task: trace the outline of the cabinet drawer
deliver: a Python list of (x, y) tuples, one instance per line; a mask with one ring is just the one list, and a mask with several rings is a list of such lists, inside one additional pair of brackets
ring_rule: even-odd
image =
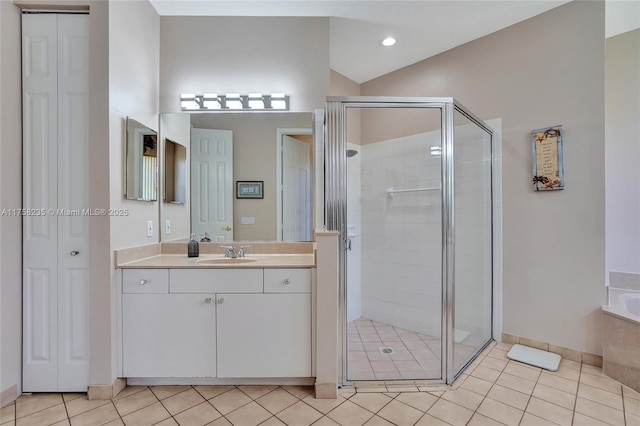
[(311, 293), (311, 284), (310, 269), (264, 269), (264, 293)]
[(261, 293), (263, 290), (263, 269), (170, 269), (170, 293)]
[(169, 289), (169, 271), (166, 269), (123, 269), (123, 293), (168, 293)]

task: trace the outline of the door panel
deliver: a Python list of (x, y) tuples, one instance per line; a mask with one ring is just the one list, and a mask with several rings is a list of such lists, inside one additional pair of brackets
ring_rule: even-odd
[(55, 272), (47, 268), (26, 268), (24, 273), (23, 298), (23, 328), (24, 332), (23, 341), (23, 390), (27, 392), (48, 391), (57, 389), (57, 364), (58, 360), (57, 343), (57, 323), (50, 318), (57, 318), (57, 305), (55, 297), (57, 291)]
[(207, 231), (213, 241), (233, 241), (233, 132), (226, 130), (202, 129), (191, 129), (191, 148), (192, 222), (192, 231), (199, 239)]
[(77, 213), (88, 207), (88, 142), (89, 138), (88, 125), (89, 121), (88, 112), (89, 73), (88, 64), (88, 17), (84, 15), (59, 15), (58, 20), (58, 165), (58, 209), (71, 210), (73, 214), (61, 214), (57, 215), (58, 237), (58, 338), (59, 342), (58, 375), (58, 390), (73, 391), (84, 391), (89, 381), (89, 224), (89, 217)]
[[(39, 15), (23, 15), (23, 130), (24, 147), (23, 152), (23, 208), (28, 209), (41, 209), (56, 208), (57, 204), (57, 51), (57, 23), (55, 16)], [(56, 215), (45, 214), (39, 215), (24, 215), (23, 220), (23, 317), (24, 350), (23, 355), (23, 388), (24, 392), (57, 390), (58, 343), (57, 338), (57, 248), (58, 240)]]
[(312, 236), (312, 218), (310, 148), (309, 144), (289, 136), (283, 134), (282, 149), (282, 166), (283, 170), (282, 185), (283, 220), (282, 228), (283, 232), (282, 241), (310, 241)]

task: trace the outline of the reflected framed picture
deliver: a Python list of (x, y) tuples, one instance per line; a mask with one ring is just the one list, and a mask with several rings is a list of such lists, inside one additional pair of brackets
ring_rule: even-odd
[(263, 181), (236, 181), (236, 199), (263, 199)]

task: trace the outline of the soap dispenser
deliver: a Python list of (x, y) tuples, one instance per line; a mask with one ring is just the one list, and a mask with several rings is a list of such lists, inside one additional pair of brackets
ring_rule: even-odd
[(192, 232), (191, 237), (191, 238), (188, 244), (188, 257), (198, 257), (199, 255), (199, 244), (197, 240), (196, 239), (196, 234)]

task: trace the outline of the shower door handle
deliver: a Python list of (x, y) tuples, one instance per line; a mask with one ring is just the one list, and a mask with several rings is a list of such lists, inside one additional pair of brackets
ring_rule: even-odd
[(351, 251), (352, 250), (351, 243), (351, 239), (345, 239), (345, 250)]

